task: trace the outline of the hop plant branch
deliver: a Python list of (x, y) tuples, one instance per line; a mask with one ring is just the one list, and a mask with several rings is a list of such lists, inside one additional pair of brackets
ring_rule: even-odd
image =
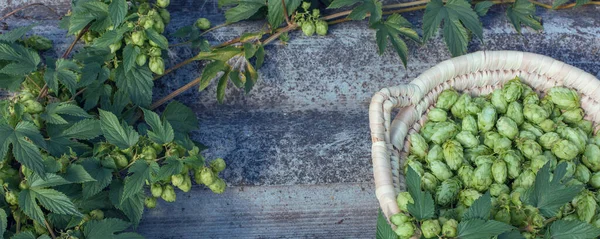
[(46, 8), (56, 15), (56, 16), (60, 18), (61, 16), (52, 8), (42, 3), (32, 3), (18, 8), (8, 13), (1, 17), (0, 16), (0, 21), (1, 21), (17, 13), (30, 7), (38, 6), (42, 6)]

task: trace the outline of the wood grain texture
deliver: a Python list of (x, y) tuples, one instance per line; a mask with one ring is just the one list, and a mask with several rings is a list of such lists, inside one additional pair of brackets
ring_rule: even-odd
[(371, 184), (329, 184), (322, 185), (259, 186), (255, 187), (229, 187), (223, 195), (216, 195), (203, 187), (194, 186), (189, 193), (178, 193), (176, 203), (166, 203), (160, 199), (156, 209), (147, 210), (138, 229), (141, 234), (148, 238), (290, 238), (374, 238), (377, 212), (377, 204)]

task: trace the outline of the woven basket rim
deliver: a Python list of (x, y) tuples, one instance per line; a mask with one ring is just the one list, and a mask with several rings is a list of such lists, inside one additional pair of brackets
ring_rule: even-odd
[[(533, 53), (514, 51), (480, 51), (443, 61), (425, 71), (409, 83), (381, 89), (372, 98), (369, 110), (369, 121), (371, 130), (373, 171), (377, 198), (383, 211), (387, 218), (400, 211), (396, 203), (395, 197), (400, 191), (402, 177), (399, 171), (401, 157), (408, 149), (404, 143), (409, 131), (418, 130), (425, 120), (424, 114), (435, 101), (439, 92), (450, 87), (465, 89), (468, 93), (480, 94), (489, 93), (495, 88), (518, 75), (526, 78), (526, 82), (535, 90), (539, 92), (552, 86), (558, 85), (576, 89), (582, 96), (582, 106), (586, 111), (586, 119), (591, 120), (595, 125), (595, 131), (599, 130), (600, 116), (600, 81), (594, 76), (580, 69), (549, 57)], [(393, 110), (400, 110), (394, 118), (392, 114)], [(414, 122), (412, 125), (406, 122)]]

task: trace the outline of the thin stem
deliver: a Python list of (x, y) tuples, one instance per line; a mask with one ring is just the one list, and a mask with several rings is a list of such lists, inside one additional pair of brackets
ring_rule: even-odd
[(297, 29), (298, 26), (295, 24), (293, 24), (286, 27), (275, 33), (268, 38), (263, 42), (263, 45), (266, 45), (278, 38), (281, 34)]
[(181, 62), (174, 66), (164, 71), (165, 72), (161, 75), (156, 76), (155, 75), (154, 80), (156, 80), (169, 73), (190, 63), (194, 61), (195, 61), (195, 55), (194, 57), (187, 59), (182, 62)]
[(414, 6), (428, 3), (431, 0), (419, 0), (421, 1), (416, 1), (404, 3), (391, 4), (383, 6), (382, 9), (386, 9), (401, 8)]
[(282, 4), (283, 11), (285, 18), (285, 20), (288, 26), (292, 24), (289, 18), (286, 5), (285, 0), (281, 0)]
[(56, 239), (56, 237), (53, 230), (49, 224), (45, 219), (44, 221), (45, 225), (48, 231), (49, 232), (53, 239)]
[(88, 87), (85, 87), (81, 89), (73, 95), (70, 99), (71, 101), (75, 99), (78, 95), (82, 94), (87, 88)]
[[(212, 31), (223, 27), (232, 24), (230, 23), (226, 23), (218, 25), (217, 25), (203, 32), (198, 35), (199, 37), (204, 35)], [(186, 41), (179, 43), (170, 45), (169, 47), (174, 47), (183, 45), (191, 43), (191, 41)]]
[(27, 8), (34, 6), (43, 6), (50, 10), (52, 12), (59, 17), (61, 16), (55, 11), (55, 10), (48, 6), (42, 3), (32, 3), (34, 4), (29, 4), (18, 8), (8, 13), (2, 17), (0, 18), (0, 22), (1, 21)]
[(41, 90), (41, 87), (32, 79), (28, 76), (26, 76), (26, 79), (31, 83), (36, 86), (38, 90)]
[(157, 108), (168, 101), (174, 98), (180, 94), (199, 84), (201, 80), (200, 76), (194, 80), (174, 91), (168, 95), (162, 98), (156, 102), (151, 105), (150, 109), (153, 110)]

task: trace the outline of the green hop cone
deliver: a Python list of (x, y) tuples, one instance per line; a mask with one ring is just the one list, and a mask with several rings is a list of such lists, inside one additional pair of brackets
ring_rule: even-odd
[(592, 144), (588, 144), (582, 157), (582, 162), (590, 169), (594, 172), (596, 172), (600, 171), (600, 149), (598, 145)]
[(578, 150), (576, 146), (571, 142), (567, 140), (561, 140), (554, 144), (551, 150), (558, 158), (566, 160), (572, 160), (576, 158), (578, 154)]
[(184, 175), (180, 174), (176, 174), (171, 176), (171, 182), (173, 185), (174, 186), (181, 186), (179, 185), (183, 184), (184, 180), (185, 180)]
[(591, 135), (593, 132), (593, 124), (591, 121), (587, 120), (581, 120), (577, 122), (572, 124), (571, 123), (571, 127), (577, 128), (581, 130), (584, 134), (589, 135)]
[(549, 159), (550, 163), (550, 167), (553, 171), (555, 169), (558, 163), (558, 160), (556, 156), (550, 151), (544, 151), (544, 153), (543, 153), (546, 158)]
[(136, 64), (139, 66), (141, 66), (145, 65), (145, 64), (147, 60), (147, 56), (144, 54), (139, 54), (136, 58)]
[(523, 109), (523, 107), (519, 102), (515, 101), (510, 103), (507, 107), (506, 117), (511, 118), (518, 125), (519, 125), (523, 124), (524, 120)]
[(497, 116), (496, 109), (492, 106), (485, 106), (482, 110), (482, 112), (478, 114), (478, 127), (481, 132), (487, 132), (493, 129), (497, 120)]
[(590, 223), (592, 219), (596, 213), (597, 205), (594, 195), (590, 192), (586, 190), (587, 191), (583, 191), (581, 197), (578, 198), (576, 205), (576, 210), (579, 220), (589, 223)]
[[(471, 96), (467, 94), (462, 94), (458, 99), (452, 106), (450, 110), (453, 116), (461, 119), (469, 115), (467, 111), (467, 107), (470, 103), (472, 101), (472, 97)], [(439, 107), (437, 108), (441, 108), (443, 107)]]
[(129, 163), (127, 158), (125, 155), (119, 154), (118, 153), (111, 156), (113, 157), (114, 162), (118, 169), (121, 169), (126, 167)]
[(550, 114), (545, 109), (540, 106), (536, 104), (525, 104), (523, 109), (523, 113), (526, 120), (535, 124), (538, 124), (549, 117)]
[(509, 81), (503, 86), (502, 91), (504, 98), (507, 102), (514, 102), (519, 99), (523, 91), (523, 85), (520, 81), (518, 77), (514, 79)]
[(4, 196), (5, 200), (9, 205), (13, 205), (13, 206), (18, 204), (18, 198), (17, 194), (16, 194), (12, 191), (7, 191)]
[(441, 92), (434, 107), (439, 108), (445, 110), (450, 110), (452, 106), (456, 103), (459, 98), (459, 93), (457, 92), (453, 89), (449, 89)]
[(440, 186), (436, 189), (435, 196), (435, 200), (438, 205), (442, 206), (446, 206), (450, 205), (455, 202), (458, 198), (459, 191), (461, 187), (461, 184), (459, 180), (455, 178), (451, 178), (442, 182)]
[(390, 222), (395, 225), (398, 226), (408, 222), (409, 224), (411, 220), (410, 217), (403, 213), (399, 213), (392, 215), (390, 218)]
[(569, 160), (562, 160), (557, 163), (559, 164), (564, 163), (567, 165), (566, 170), (565, 176), (562, 178), (568, 178), (574, 176), (574, 175), (576, 171), (576, 166), (574, 162)]
[(495, 156), (491, 155), (483, 155), (476, 157), (474, 161), (475, 166), (479, 167), (480, 166), (484, 164), (488, 164), (492, 165), (496, 158)]
[(521, 208), (512, 208), (514, 209), (510, 210), (511, 216), (510, 214), (511, 219), (511, 223), (512, 225), (521, 226), (525, 226), (527, 223), (527, 215), (525, 214), (525, 210)]
[(213, 184), (216, 179), (216, 177), (214, 173), (211, 169), (204, 167), (201, 169), (199, 174), (196, 172), (195, 176), (199, 175), (199, 181), (197, 177), (196, 180), (197, 184), (198, 182), (198, 181), (203, 184), (208, 186), (209, 185)]
[(158, 17), (158, 19), (154, 20), (154, 23), (153, 28), (157, 33), (161, 34), (163, 33), (165, 29), (165, 25), (163, 21), (162, 22), (162, 18)]
[(594, 188), (596, 189), (600, 189), (600, 172), (597, 172), (593, 174), (588, 184)]
[(142, 17), (141, 20), (142, 18), (141, 22), (144, 29), (149, 30), (147, 29), (152, 29), (154, 25), (154, 20), (152, 18), (148, 17)]
[(552, 147), (560, 141), (562, 140), (560, 136), (557, 133), (553, 132), (548, 132), (539, 137), (538, 141), (541, 146), (545, 149), (552, 149)]
[(510, 139), (513, 139), (518, 135), (519, 131), (517, 123), (510, 118), (508, 117), (503, 116), (498, 119), (496, 126), (499, 133), (504, 136)]
[(399, 238), (402, 239), (407, 239), (413, 236), (415, 228), (414, 227), (412, 223), (404, 223), (400, 225), (397, 225), (397, 227), (394, 231)]
[(517, 187), (527, 188), (532, 186), (535, 181), (535, 174), (532, 170), (528, 169), (524, 169), (521, 174), (517, 177), (513, 183), (513, 189)]
[(494, 149), (495, 143), (503, 136), (498, 133), (493, 131), (490, 131), (483, 134), (484, 138), (483, 143), (487, 146)]
[(494, 145), (493, 149), (494, 153), (500, 154), (501, 153), (511, 149), (512, 147), (512, 141), (509, 139), (505, 137), (500, 137), (502, 138), (497, 139), (497, 141), (493, 143)]
[(543, 155), (538, 155), (533, 158), (530, 163), (530, 167), (533, 172), (537, 173), (537, 171), (543, 167), (549, 160), (546, 156), (542, 154)]
[(154, 197), (148, 197), (144, 200), (144, 204), (146, 207), (151, 209), (156, 207), (157, 201), (158, 200)]
[(496, 212), (494, 216), (494, 220), (506, 223), (507, 224), (511, 224), (511, 217), (510, 208), (508, 207), (502, 207)]
[(213, 184), (207, 186), (211, 189), (211, 191), (216, 194), (221, 194), (225, 191), (226, 187), (226, 184), (224, 180), (219, 178), (217, 178)]
[(587, 135), (582, 131), (578, 129), (573, 128), (564, 126), (558, 126), (556, 131), (561, 137), (570, 141), (576, 146), (579, 152), (580, 153), (584, 153), (587, 142)]
[(211, 25), (211, 23), (208, 19), (204, 18), (198, 18), (195, 24), (196, 28), (197, 27), (201, 30), (206, 30), (210, 29)]
[(226, 167), (226, 163), (223, 158), (218, 158), (210, 162), (210, 167), (213, 172), (218, 173), (222, 172)]
[(44, 51), (49, 49), (52, 48), (52, 41), (45, 37), (37, 35), (33, 35), (24, 41), (26, 45), (36, 50), (40, 51)]
[(301, 5), (304, 10), (307, 11), (309, 11), (307, 10), (311, 7), (311, 3), (309, 2), (302, 2), (302, 5)]
[(473, 135), (477, 135), (479, 133), (478, 129), (477, 122), (474, 116), (470, 115), (467, 116), (462, 119), (462, 130), (465, 131), (472, 133)]
[(100, 220), (104, 219), (104, 213), (103, 211), (99, 209), (96, 209), (89, 212), (89, 214), (90, 218), (94, 220)]
[(475, 102), (469, 102), (466, 107), (466, 111), (468, 114), (469, 115), (476, 115), (481, 112), (482, 109), (481, 109), (480, 105)]
[(452, 238), (457, 236), (457, 231), (458, 223), (457, 221), (453, 219), (450, 219), (443, 223), (442, 228), (442, 233), (445, 237), (449, 237)]
[(303, 33), (307, 36), (312, 36), (314, 34), (315, 30), (315, 26), (313, 22), (304, 22), (301, 28)]
[(404, 212), (408, 212), (407, 206), (409, 203), (413, 205), (414, 201), (412, 197), (409, 192), (402, 192), (400, 193), (399, 193), (396, 199), (400, 210)]
[(533, 125), (532, 124), (528, 122), (524, 122), (521, 126), (521, 130), (524, 130), (529, 131), (535, 135), (536, 137), (540, 137), (541, 136), (545, 133), (542, 129), (537, 126)]
[(562, 87), (553, 87), (548, 91), (548, 96), (555, 105), (559, 108), (564, 110), (575, 109), (580, 107), (580, 101), (579, 94), (574, 90)]
[(462, 164), (464, 159), (463, 148), (459, 142), (454, 140), (449, 140), (444, 143), (442, 147), (445, 161), (449, 168), (453, 170), (458, 170)]
[(156, 3), (157, 6), (161, 8), (165, 8), (170, 4), (170, 0), (157, 0)]
[(316, 8), (314, 9), (312, 9), (312, 17), (317, 18), (321, 17), (320, 16), (320, 10)]
[[(322, 20), (317, 20), (315, 23), (316, 31), (317, 35), (324, 36), (327, 34), (328, 30), (328, 24), (326, 21)], [(319, 9), (315, 9), (313, 10), (317, 10)]]
[(589, 169), (584, 165), (583, 164), (579, 164), (576, 166), (576, 170), (574, 175), (577, 180), (583, 183), (587, 183), (589, 182), (591, 177), (591, 173)]
[(163, 188), (162, 185), (156, 183), (151, 185), (151, 193), (153, 197), (159, 197), (161, 196), (163, 192)]
[(529, 139), (533, 140), (537, 140), (537, 136), (533, 133), (529, 131), (525, 130), (521, 130), (523, 131), (520, 131), (518, 137), (521, 138)]
[(541, 147), (536, 141), (528, 139), (517, 139), (516, 142), (517, 147), (523, 155), (524, 156), (529, 159), (533, 159), (535, 156), (539, 155), (543, 152)]
[(177, 186), (177, 187), (184, 192), (189, 192), (191, 189), (192, 183), (191, 185), (191, 180), (189, 174), (186, 174), (184, 177), (184, 182)]
[(404, 171), (405, 175), (407, 174), (409, 166), (410, 167), (414, 169), (420, 177), (421, 176), (424, 174), (424, 169), (422, 164), (415, 155), (410, 155), (405, 162), (404, 167)]
[(493, 181), (491, 173), (491, 168), (492, 164), (490, 163), (484, 163), (475, 168), (472, 184), (471, 187), (481, 192), (486, 191), (492, 183)]
[(415, 155), (419, 157), (420, 159), (424, 159), (427, 155), (429, 149), (426, 141), (420, 134), (416, 133), (412, 133), (409, 137), (410, 147), (410, 153)]
[(477, 190), (471, 189), (465, 189), (460, 191), (459, 196), (460, 203), (461, 203), (466, 206), (469, 207), (473, 204), (475, 200), (479, 198), (482, 195)]
[(492, 104), (495, 108), (498, 113), (504, 114), (507, 112), (508, 104), (508, 103), (504, 97), (504, 96), (501, 89), (496, 89), (498, 90), (493, 91), (491, 95), (491, 102)]
[(434, 108), (430, 110), (427, 115), (428, 116), (428, 120), (436, 122), (442, 122), (447, 120), (447, 111), (438, 108)]
[(456, 135), (456, 141), (458, 141), (463, 147), (468, 148), (474, 148), (478, 146), (479, 144), (479, 139), (470, 132), (468, 131), (462, 131)]
[(503, 184), (505, 183), (508, 176), (508, 172), (506, 163), (504, 160), (500, 159), (496, 159), (493, 163), (491, 169), (493, 178), (496, 183)]
[(466, 159), (471, 162), (474, 162), (477, 157), (483, 155), (488, 155), (493, 154), (493, 151), (488, 147), (484, 145), (478, 145), (477, 147), (470, 149), (466, 149), (464, 155), (465, 159)]
[(556, 124), (554, 121), (549, 119), (546, 119), (544, 120), (537, 125), (545, 132), (552, 132), (556, 130)]
[(143, 31), (136, 31), (132, 33), (131, 37), (133, 44), (140, 46), (143, 46), (146, 39), (146, 37)]
[(441, 228), (438, 220), (426, 220), (422, 223), (421, 228), (422, 235), (426, 238), (437, 238), (437, 235), (440, 234), (441, 230)]
[(143, 159), (147, 160), (152, 161), (156, 160), (157, 156), (157, 153), (155, 149), (151, 146), (147, 146), (145, 147), (144, 147), (141, 154)]
[(534, 92), (528, 94), (523, 97), (523, 105), (532, 104), (532, 105), (536, 105), (540, 103), (540, 100), (538, 95)]
[(582, 120), (583, 120), (584, 114), (585, 114), (582, 108), (577, 108), (576, 109), (566, 110), (562, 113), (562, 117), (564, 122), (569, 123), (576, 123)]
[(155, 74), (160, 75), (164, 74), (164, 68), (165, 70), (163, 59), (160, 57), (150, 57), (149, 66), (150, 70), (155, 73)]
[[(441, 127), (442, 123), (427, 121), (423, 126), (420, 131), (421, 136), (426, 139), (426, 141), (430, 142), (431, 140), (431, 138), (436, 131), (437, 133), (437, 129)], [(452, 123), (446, 122), (443, 123), (446, 124), (450, 124)]]
[(443, 160), (443, 150), (441, 146), (440, 145), (436, 145), (434, 144), (429, 150), (429, 151), (425, 159), (427, 163), (429, 163), (433, 161), (438, 161)]
[(459, 178), (464, 186), (465, 188), (471, 187), (473, 172), (474, 174), (474, 170), (472, 166), (467, 164), (464, 164), (458, 171), (457, 173)]
[(421, 179), (421, 184), (423, 189), (428, 191), (434, 194), (439, 184), (439, 182), (435, 176), (429, 172), (425, 172), (427, 173), (424, 173)]
[(490, 195), (494, 197), (498, 197), (501, 195), (508, 195), (509, 192), (510, 194), (510, 189), (506, 184), (498, 183), (493, 183), (490, 187)]
[(176, 199), (176, 195), (173, 186), (169, 185), (165, 185), (163, 192), (161, 196), (162, 199), (167, 202), (174, 202)]
[(459, 126), (453, 123), (449, 122), (441, 122), (435, 127), (435, 131), (431, 136), (430, 140), (436, 144), (443, 144), (445, 141), (454, 137), (460, 132), (460, 130)]
[(146, 2), (142, 3), (138, 6), (138, 14), (142, 15), (146, 15), (149, 11), (150, 9), (150, 5)]
[(169, 24), (169, 23), (171, 19), (171, 17), (169, 11), (165, 9), (160, 9), (159, 12), (159, 14), (161, 18), (164, 23), (165, 24)]
[(429, 163), (429, 167), (433, 175), (441, 181), (444, 181), (448, 179), (453, 176), (453, 174), (446, 164), (440, 161), (434, 161)]
[(160, 48), (156, 47), (151, 47), (148, 51), (148, 56), (155, 57), (160, 57), (162, 54), (162, 50)]

